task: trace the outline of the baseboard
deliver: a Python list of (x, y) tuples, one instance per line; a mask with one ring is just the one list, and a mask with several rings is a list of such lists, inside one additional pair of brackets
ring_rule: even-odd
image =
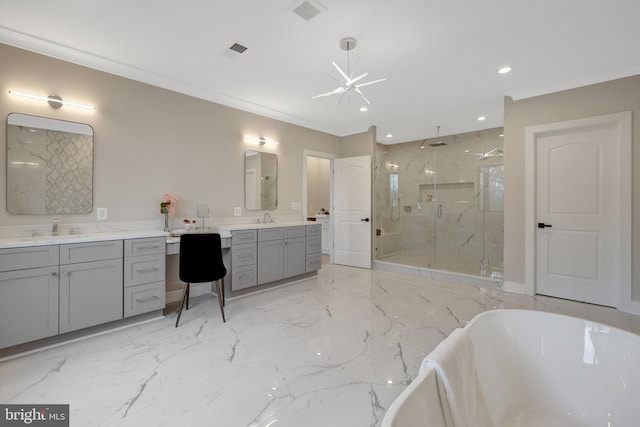
[(507, 292), (526, 295), (532, 295), (526, 284), (518, 282), (508, 281), (505, 280), (503, 286), (503, 290)]

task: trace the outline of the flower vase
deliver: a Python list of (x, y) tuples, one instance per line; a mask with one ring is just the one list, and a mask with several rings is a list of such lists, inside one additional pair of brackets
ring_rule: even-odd
[(168, 213), (164, 213), (164, 230), (165, 232), (169, 232), (170, 231), (169, 226), (169, 217)]

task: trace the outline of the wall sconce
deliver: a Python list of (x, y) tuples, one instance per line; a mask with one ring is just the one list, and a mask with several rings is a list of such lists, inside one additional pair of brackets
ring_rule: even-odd
[(95, 110), (97, 108), (95, 106), (62, 100), (62, 98), (56, 95), (51, 95), (47, 97), (36, 95), (18, 91), (9, 90), (10, 94), (27, 98), (40, 101), (48, 102), (52, 108), (59, 108), (63, 106), (63, 105), (67, 105), (79, 108), (91, 110)]
[(245, 136), (244, 138), (245, 142), (258, 143), (261, 145), (270, 144), (274, 145), (278, 145), (279, 143), (280, 142), (269, 140), (264, 139), (266, 138), (260, 137), (253, 137)]

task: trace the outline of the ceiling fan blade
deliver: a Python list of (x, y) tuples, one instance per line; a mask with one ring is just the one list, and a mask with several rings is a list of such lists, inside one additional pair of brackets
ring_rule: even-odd
[(367, 76), (368, 74), (369, 73), (364, 73), (359, 76), (355, 78), (348, 81), (347, 84), (347, 85), (351, 85), (358, 81), (359, 80)]
[(355, 85), (356, 88), (358, 88), (370, 85), (381, 82), (386, 80), (386, 78), (381, 78), (383, 79), (380, 79), (368, 82)]
[(371, 104), (371, 101), (364, 95), (361, 90), (357, 88), (353, 90), (360, 95), (367, 104)]
[(334, 62), (332, 62), (332, 64), (339, 72), (345, 80), (345, 81), (349, 81), (349, 78), (345, 72)]
[(316, 99), (321, 97), (325, 97), (340, 93), (344, 93), (345, 91), (343, 87), (338, 87), (332, 91), (324, 93), (318, 95), (312, 96), (312, 99)]

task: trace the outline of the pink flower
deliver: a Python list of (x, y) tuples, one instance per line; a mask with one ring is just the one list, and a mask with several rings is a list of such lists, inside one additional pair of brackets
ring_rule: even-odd
[(175, 204), (178, 202), (179, 198), (172, 193), (164, 193), (161, 198), (160, 209), (160, 213), (167, 214), (171, 217), (173, 217), (175, 213)]

